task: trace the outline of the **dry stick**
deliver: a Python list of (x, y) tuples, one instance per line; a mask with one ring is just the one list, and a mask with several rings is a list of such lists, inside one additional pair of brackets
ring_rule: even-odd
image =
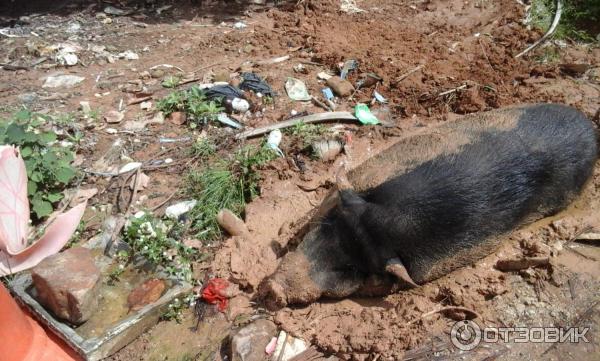
[(405, 73), (400, 76), (397, 80), (398, 82), (403, 80), (407, 78), (407, 77), (423, 68), (424, 66), (425, 65), (421, 64)]
[(480, 315), (475, 311), (464, 307), (456, 306), (446, 306), (423, 314), (418, 318), (410, 321), (406, 324), (409, 325), (413, 324), (423, 319), (433, 315), (437, 313), (442, 313), (442, 312), (454, 310), (455, 311), (462, 311), (470, 314), (476, 318), (482, 319), (481, 315)]
[(172, 193), (162, 202), (156, 206), (152, 209), (153, 212), (157, 210), (169, 202), (179, 191), (180, 190), (177, 190)]
[(307, 116), (295, 118), (285, 121), (247, 131), (237, 134), (235, 139), (243, 139), (264, 134), (276, 129), (281, 129), (293, 126), (299, 123), (309, 124), (334, 120), (358, 120), (355, 116), (348, 112), (328, 112), (326, 113), (313, 114)]
[(562, 11), (563, 6), (561, 0), (557, 0), (556, 5), (557, 9), (552, 23), (550, 27), (546, 33), (537, 41), (533, 44), (520, 53), (515, 56), (516, 59), (526, 54), (537, 47), (549, 38), (553, 34), (557, 27), (559, 23), (561, 17)]
[(443, 92), (438, 94), (439, 97), (447, 95), (452, 93), (457, 92), (464, 89), (468, 87), (468, 84), (464, 84), (456, 88), (446, 91)]

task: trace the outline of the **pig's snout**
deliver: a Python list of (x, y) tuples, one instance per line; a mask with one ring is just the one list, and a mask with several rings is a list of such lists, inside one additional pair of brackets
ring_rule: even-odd
[(313, 302), (322, 296), (323, 290), (310, 278), (311, 266), (309, 261), (306, 257), (303, 252), (289, 252), (283, 259), (275, 274), (266, 279), (261, 286), (260, 293), (268, 308), (273, 309), (284, 307), (290, 304), (304, 304)]

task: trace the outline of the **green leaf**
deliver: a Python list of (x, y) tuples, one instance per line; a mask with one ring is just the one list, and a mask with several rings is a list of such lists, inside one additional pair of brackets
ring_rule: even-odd
[(21, 149), (21, 155), (24, 159), (25, 158), (31, 155), (33, 152), (32, 148), (28, 146), (26, 146)]
[(48, 202), (38, 198), (34, 198), (31, 202), (32, 204), (32, 208), (38, 218), (43, 218), (51, 214), (53, 210), (51, 203)]
[(46, 198), (49, 202), (54, 203), (59, 201), (63, 198), (63, 194), (61, 193), (50, 193), (46, 195)]
[(66, 184), (75, 176), (75, 171), (70, 167), (64, 167), (58, 169), (55, 174), (56, 177), (59, 182)]
[(39, 172), (35, 171), (31, 171), (33, 172), (29, 175), (30, 180), (37, 183), (42, 181), (43, 179), (43, 175)]
[(21, 109), (21, 110), (15, 113), (14, 116), (14, 118), (15, 120), (23, 122), (28, 120), (31, 119), (32, 114), (29, 110), (25, 109)]
[(41, 141), (45, 143), (49, 143), (54, 141), (57, 139), (56, 134), (48, 132), (44, 133), (38, 134)]
[(28, 183), (28, 194), (29, 196), (33, 196), (36, 193), (38, 188), (37, 183), (31, 180), (29, 180)]

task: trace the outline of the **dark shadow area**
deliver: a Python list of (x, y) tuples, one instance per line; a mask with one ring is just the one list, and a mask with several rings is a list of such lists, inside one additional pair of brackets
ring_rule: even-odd
[(1, 0), (0, 5), (0, 27), (11, 27), (27, 24), (27, 17), (35, 17), (43, 15), (50, 15), (65, 16), (88, 13), (104, 13), (110, 17), (130, 17), (138, 21), (142, 21), (149, 24), (156, 23), (169, 23), (180, 20), (209, 19), (213, 24), (239, 17), (249, 11), (256, 12), (265, 11), (275, 6), (280, 8), (293, 7), (296, 2), (283, 0), (240, 0), (236, 1), (232, 0), (115, 0), (111, 1), (91, 0)]

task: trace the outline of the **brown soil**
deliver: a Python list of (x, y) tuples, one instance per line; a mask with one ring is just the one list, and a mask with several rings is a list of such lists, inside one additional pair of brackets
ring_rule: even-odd
[[(600, 107), (600, 48), (573, 44), (558, 50), (561, 58), (555, 63), (540, 63), (535, 60), (546, 51), (542, 48), (519, 60), (513, 56), (542, 35), (523, 26), (524, 8), (513, 0), (464, 2), (456, 0), (412, 1), (373, 0), (357, 2), (363, 13), (343, 14), (338, 0), (307, 0), (265, 6), (244, 4), (232, 6), (206, 0), (199, 6), (183, 2), (155, 1), (156, 6), (174, 5), (160, 16), (145, 8), (106, 24), (97, 15), (107, 4), (82, 1), (62, 4), (60, 10), (36, 14), (21, 5), (0, 5), (2, 23), (25, 13), (24, 26), (39, 35), (26, 38), (1, 38), (0, 63), (27, 66), (23, 69), (0, 71), (0, 100), (3, 114), (24, 103), (24, 94), (35, 93), (35, 99), (26, 104), (39, 112), (76, 112), (80, 101), (88, 101), (103, 114), (118, 108), (120, 101), (143, 86), (153, 94), (153, 103), (170, 91), (159, 86), (161, 79), (146, 75), (154, 65), (169, 63), (206, 80), (213, 73), (234, 73), (243, 65), (289, 54), (291, 60), (253, 68), (279, 92), (273, 104), (266, 107), (261, 115), (245, 119), (245, 125), (256, 127), (287, 118), (291, 111), (322, 112), (317, 106), (290, 101), (282, 87), (288, 75), (304, 80), (312, 94), (318, 95), (323, 85), (315, 75), (321, 71), (339, 72), (337, 63), (356, 58), (361, 67), (348, 76), (354, 84), (362, 73), (374, 72), (384, 80), (376, 89), (389, 100), (395, 126), (390, 128), (342, 124), (341, 131), (349, 140), (342, 155), (327, 164), (299, 155), (305, 166), (302, 172), (290, 157), (271, 162), (262, 173), (261, 196), (246, 206), (245, 220), (252, 237), (227, 239), (217, 248), (210, 274), (230, 279), (245, 292), (231, 300), (226, 320), (220, 315), (205, 318), (198, 333), (188, 330), (195, 323), (189, 310), (183, 325), (164, 321), (114, 356), (114, 360), (172, 360), (188, 355), (203, 355), (201, 359), (212, 359), (229, 329), (237, 327), (240, 320), (265, 311), (251, 301), (261, 281), (274, 271), (282, 254), (295, 247), (308, 221), (330, 190), (339, 167), (354, 168), (404, 136), (418, 132), (421, 127), (456, 119), (458, 115), (531, 102), (558, 102), (573, 105), (593, 118)], [(430, 312), (447, 306), (459, 306), (479, 313), (481, 325), (553, 326), (600, 321), (585, 314), (600, 297), (600, 253), (595, 246), (569, 242), (574, 234), (589, 226), (598, 229), (600, 173), (599, 169), (580, 200), (567, 211), (511, 234), (500, 250), (473, 265), (411, 291), (404, 291), (384, 298), (324, 300), (302, 308), (286, 308), (269, 315), (285, 330), (316, 345), (320, 351), (345, 359), (366, 360), (409, 358), (422, 359), (437, 353), (458, 357), (448, 342), (448, 333), (455, 320), (471, 316), (465, 311)], [(88, 122), (76, 114), (76, 127), (84, 132), (80, 153), (83, 168), (91, 168), (118, 137), (124, 140), (124, 154), (139, 162), (173, 158), (173, 165), (149, 170), (150, 184), (136, 208), (153, 208), (163, 203), (182, 183), (182, 174), (189, 165), (186, 152), (181, 151), (189, 142), (158, 144), (158, 137), (198, 136), (187, 128), (169, 123), (151, 125), (141, 132), (106, 133), (107, 128), (123, 129), (123, 125), (106, 125), (103, 120)], [(69, 40), (81, 45), (80, 64), (67, 68), (53, 66), (51, 59), (32, 67), (44, 46)], [(497, 260), (520, 255), (551, 255), (551, 267), (504, 274), (493, 267)], [(506, 360), (517, 358), (538, 359), (549, 344), (499, 346), (484, 349)], [(90, 203), (95, 206), (114, 204), (120, 185), (103, 177), (87, 176), (83, 184), (99, 187), (99, 193)], [(597, 339), (585, 348), (562, 344), (547, 351), (542, 358), (562, 360), (568, 351), (580, 359), (593, 359), (600, 352)], [(43, 89), (42, 78), (58, 71), (87, 77), (80, 86), (70, 89)], [(107, 62), (90, 51), (92, 45), (106, 45), (114, 53), (132, 50), (140, 55), (140, 60)], [(590, 63), (591, 69), (577, 79), (560, 73), (558, 63)], [(210, 126), (204, 130), (222, 140), (223, 153), (235, 148), (231, 130)], [(354, 101), (341, 101), (338, 110), (351, 110), (355, 102), (370, 102), (372, 87), (355, 92)], [(144, 119), (150, 115), (135, 105), (127, 106), (126, 120)], [(285, 138), (281, 149), (292, 154), (296, 141)], [(307, 62), (308, 74), (295, 73), (291, 68), (301, 62)], [(249, 26), (243, 30), (232, 29), (232, 23), (242, 20)], [(38, 11), (45, 1), (35, 1), (30, 8)], [(470, 353), (470, 359), (484, 359), (481, 353)], [(169, 67), (166, 74), (178, 72)]]

